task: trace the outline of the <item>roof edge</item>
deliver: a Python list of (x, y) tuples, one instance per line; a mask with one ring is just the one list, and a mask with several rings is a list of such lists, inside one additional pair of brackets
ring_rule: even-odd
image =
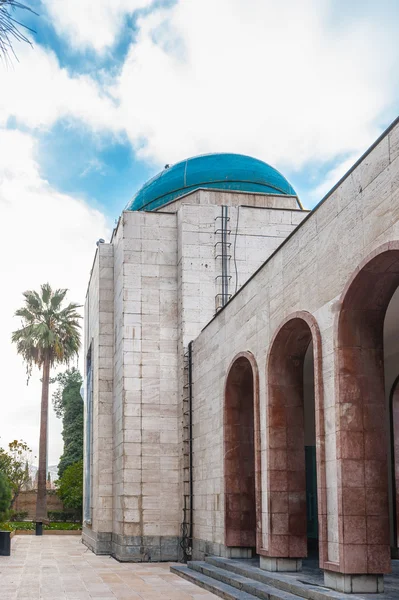
[(242, 286), (201, 330), (200, 334), (197, 337), (215, 320), (234, 299), (249, 283), (261, 270), (280, 250), (314, 214), (365, 159), (399, 123), (399, 115), (381, 134), (350, 168), (307, 215), (301, 222), (283, 241), (265, 261), (260, 266)]

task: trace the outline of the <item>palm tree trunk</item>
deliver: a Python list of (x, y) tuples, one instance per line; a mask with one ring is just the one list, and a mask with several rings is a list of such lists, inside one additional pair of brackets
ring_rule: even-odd
[(47, 453), (47, 440), (48, 418), (49, 379), (50, 371), (50, 363), (49, 359), (46, 359), (43, 365), (41, 408), (40, 430), (39, 453), (38, 482), (36, 510), (36, 522), (42, 522), (47, 520), (47, 502), (46, 489)]

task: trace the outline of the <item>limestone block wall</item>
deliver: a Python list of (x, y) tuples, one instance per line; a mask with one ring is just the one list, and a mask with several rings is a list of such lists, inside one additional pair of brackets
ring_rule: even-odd
[(170, 560), (176, 558), (181, 517), (179, 509), (177, 383), (177, 247), (176, 214), (129, 212), (123, 214), (113, 240), (115, 251), (114, 309), (115, 327), (114, 427), (114, 494), (113, 553), (119, 560)]
[(399, 126), (395, 125), (371, 150), (308, 217), (260, 270), (202, 332), (194, 342), (194, 491), (195, 497), (194, 530), (197, 553), (205, 552), (225, 553), (224, 542), (223, 417), (224, 387), (228, 368), (235, 356), (242, 351), (251, 352), (258, 366), (259, 374), (261, 472), (262, 476), (260, 514), (262, 534), (262, 544), (258, 551), (268, 553), (269, 526), (266, 419), (267, 392), (265, 370), (270, 341), (284, 320), (297, 311), (308, 311), (316, 320), (321, 334), (322, 356), (321, 364), (325, 438), (325, 518), (326, 522), (325, 567), (337, 570), (343, 568), (340, 545), (337, 458), (337, 430), (335, 370), (336, 364), (335, 344), (339, 300), (346, 284), (362, 260), (382, 244), (399, 239)]
[(229, 227), (231, 231), (229, 238), (231, 245), (230, 273), (231, 277), (229, 288), (232, 295), (247, 281), (264, 262), (292, 232), (309, 212), (298, 209), (288, 209), (275, 206), (265, 209), (245, 205), (231, 208), (229, 213), (230, 217)]
[[(111, 540), (113, 499), (112, 479), (113, 473), (112, 446), (112, 403), (113, 371), (113, 247), (109, 244), (100, 244), (97, 250), (91, 276), (85, 309), (85, 351), (91, 353), (92, 377), (92, 415), (91, 438), (92, 457), (91, 466), (91, 523), (83, 523), (83, 541), (100, 553), (109, 552)], [(88, 364), (85, 359), (85, 370)]]
[[(237, 204), (247, 202), (249, 206), (240, 206), (241, 215), (235, 225), (235, 256), (239, 285), (243, 284), (252, 273), (305, 216), (294, 197), (243, 194), (208, 192), (200, 190), (168, 206), (178, 211), (124, 212), (109, 244), (99, 245), (93, 268), (86, 305), (86, 352), (92, 348), (93, 388), (92, 480), (92, 522), (85, 525), (84, 541), (98, 552), (111, 552), (121, 560), (176, 560), (180, 554), (179, 539), (181, 534), (184, 464), (182, 446), (184, 435), (183, 400), (185, 379), (184, 356), (188, 344), (214, 315), (221, 271), (216, 232), (223, 202), (231, 205), (231, 224), (239, 215)], [(265, 207), (254, 209), (254, 203)]]
[[(219, 232), (221, 225), (221, 202), (228, 204), (237, 204), (237, 198), (231, 193), (206, 192), (202, 190), (185, 197), (187, 204), (180, 200), (177, 215), (178, 255), (178, 320), (179, 394), (181, 422), (180, 433), (181, 444), (179, 466), (181, 489), (181, 503), (188, 492), (188, 486), (183, 483), (188, 477), (188, 457), (185, 442), (188, 430), (187, 405), (184, 401), (187, 396), (187, 360), (185, 356), (189, 343), (214, 316), (217, 308), (220, 304), (221, 281), (220, 277), (222, 273), (220, 238)], [(228, 262), (229, 276), (229, 291), (232, 295), (255, 271), (264, 261), (295, 228), (308, 212), (295, 208), (296, 200), (291, 198), (239, 194), (238, 201), (259, 201), (262, 207), (246, 206), (233, 206), (228, 208), (228, 251), (230, 258)], [(278, 199), (283, 207), (276, 207)], [(220, 203), (209, 204), (210, 199)], [(196, 496), (195, 503), (200, 502)]]

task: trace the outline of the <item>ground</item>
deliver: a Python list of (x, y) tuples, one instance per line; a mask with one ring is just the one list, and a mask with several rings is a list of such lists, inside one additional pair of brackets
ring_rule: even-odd
[(146, 600), (217, 600), (215, 596), (169, 572), (170, 563), (145, 564), (141, 563), (121, 563), (108, 556), (96, 556), (81, 543), (80, 536), (15, 536), (12, 541), (12, 552), (10, 557), (0, 557), (1, 600), (89, 600), (93, 598), (104, 600), (122, 599), (127, 600), (139, 599)]

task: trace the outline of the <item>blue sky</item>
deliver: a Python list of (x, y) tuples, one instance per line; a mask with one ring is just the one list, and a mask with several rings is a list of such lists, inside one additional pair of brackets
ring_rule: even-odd
[[(115, 219), (135, 191), (165, 163), (174, 161), (166, 150), (144, 157), (137, 150), (137, 141), (123, 131), (94, 131), (72, 115), (62, 116), (49, 127), (36, 130), (36, 154), (42, 177), (61, 191), (84, 198), (111, 219)], [(28, 5), (39, 14), (21, 13), (22, 20), (35, 31), (32, 35), (33, 44), (54, 53), (61, 69), (66, 69), (71, 77), (82, 76), (90, 77), (103, 90), (109, 86), (111, 79), (116, 80), (126, 65), (128, 55), (139, 41), (140, 21), (162, 9), (166, 21), (169, 13), (180, 6), (178, 1), (137, 2), (137, 11), (129, 12), (128, 3), (121, 2), (120, 22), (110, 43), (100, 49), (87, 41), (77, 43), (73, 39), (75, 23), (62, 25), (63, 11), (54, 20), (56, 2), (33, 0)], [(384, 107), (373, 115), (367, 114), (365, 140), (334, 149), (325, 158), (311, 155), (299, 165), (280, 153), (276, 159), (272, 150), (268, 158), (267, 145), (260, 150), (254, 143), (254, 154), (278, 167), (292, 183), (307, 206), (312, 207), (320, 198), (332, 182), (330, 173), (360, 154), (374, 138), (374, 134), (384, 129), (398, 112), (397, 98), (393, 97)], [(399, 14), (397, 2), (385, 1), (383, 11), (373, 3), (354, 0), (349, 6), (346, 2), (321, 2), (317, 8), (314, 2), (302, 2), (302, 9), (314, 10), (320, 20), (318, 25), (312, 17), (303, 26), (309, 36), (322, 34), (357, 42), (357, 53), (364, 51), (362, 36), (370, 35), (372, 27), (380, 38), (376, 43), (382, 42), (381, 33), (387, 36), (381, 58), (392, 48), (397, 30), (391, 24)], [(251, 138), (257, 135), (255, 128), (248, 128), (247, 139), (242, 140), (242, 131), (232, 145), (230, 134), (224, 143), (216, 134), (213, 146), (212, 132), (206, 131), (207, 140), (198, 140), (198, 151), (232, 150), (251, 153)], [(178, 47), (179, 58), (183, 63), (189, 50), (179, 38), (179, 30), (174, 31), (164, 25), (170, 48)], [(255, 65), (260, 77), (267, 77), (267, 61), (258, 52), (248, 56)], [(179, 159), (189, 155), (192, 150), (182, 144), (176, 153)], [(282, 126), (279, 136), (290, 138), (290, 124), (288, 120), (286, 132)], [(271, 83), (265, 86), (266, 93), (282, 91)], [(266, 17), (272, 12), (265, 2), (260, 14)], [(251, 30), (251, 1), (245, 9)], [(302, 90), (288, 87), (287, 94), (302, 94)], [(223, 41), (223, 10), (219, 15), (221, 36)], [(234, 0), (229, 6), (239, 12), (239, 3)], [(94, 3), (91, 9), (89, 0), (84, 0), (88, 11), (96, 9)], [(322, 117), (327, 120), (335, 116), (326, 111)], [(160, 24), (149, 35), (154, 40)], [(260, 5), (254, 0), (254, 18)], [(336, 71), (343, 67), (337, 55)], [(293, 4), (288, 0), (287, 4), (287, 17)], [(278, 47), (272, 61), (278, 63)], [(204, 2), (202, 13), (206, 18), (207, 6)], [(281, 34), (284, 38), (284, 26), (280, 22)], [(209, 13), (209, 18), (215, 19), (214, 10)], [(240, 79), (240, 67), (237, 71), (237, 85)], [(11, 117), (9, 127), (17, 126)], [(374, 35), (367, 41), (372, 47)], [(132, 97), (132, 112), (134, 109), (134, 91)], [(204, 69), (212, 69), (211, 61)], [(283, 114), (278, 117), (284, 125)], [(314, 26), (316, 31), (305, 29)], [(346, 60), (354, 60), (350, 54)], [(357, 115), (352, 113), (351, 118), (356, 119)], [(195, 70), (195, 62), (190, 67)]]
[[(144, 161), (137, 158), (128, 138), (116, 139), (111, 135), (95, 136), (82, 122), (77, 123), (70, 119), (61, 119), (48, 129), (38, 134), (37, 156), (42, 177), (61, 191), (82, 197), (105, 214), (111, 220), (115, 220), (133, 194), (158, 168), (150, 161)], [(61, 67), (67, 69), (72, 75), (88, 75), (101, 82), (102, 77), (101, 70), (105, 75), (116, 72), (120, 69), (129, 47), (135, 37), (137, 16), (144, 11), (125, 15), (124, 23), (112, 48), (112, 53), (100, 55), (89, 48), (77, 49), (71, 46), (67, 39), (57, 34), (47, 10), (46, 5), (39, 0), (35, 0), (26, 3), (34, 13), (20, 11), (21, 21), (32, 30), (29, 36), (34, 46), (39, 45), (55, 53)], [(9, 127), (17, 127), (15, 121), (10, 119)], [(162, 3), (156, 2), (154, 8)]]
[[(193, 155), (210, 152), (237, 152), (252, 155), (275, 166), (291, 181), (305, 207), (312, 208), (399, 113), (399, 3), (395, 0), (374, 1), (344, 0), (95, 0), (25, 0), (37, 14), (22, 12), (15, 15), (33, 29), (32, 45), (15, 44), (19, 62), (0, 63), (0, 213), (3, 247), (11, 249), (0, 258), (0, 268), (9, 288), (0, 313), (0, 352), (3, 368), (9, 375), (4, 393), (14, 400), (8, 403), (0, 423), (0, 445), (21, 437), (36, 449), (40, 395), (40, 373), (35, 373), (27, 389), (23, 364), (10, 346), (10, 333), (18, 324), (13, 317), (23, 291), (49, 280), (53, 286), (68, 287), (70, 299), (83, 304), (97, 238), (109, 239), (115, 220), (140, 186), (163, 167)], [(52, 413), (50, 425), (50, 464), (56, 463), (62, 448), (60, 424)]]

